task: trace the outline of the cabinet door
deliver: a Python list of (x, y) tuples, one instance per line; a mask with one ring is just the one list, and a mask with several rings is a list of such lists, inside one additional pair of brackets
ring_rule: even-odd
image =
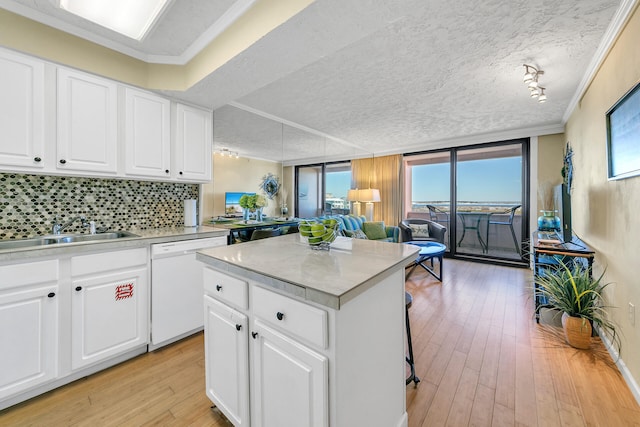
[(58, 362), (58, 293), (57, 280), (37, 286), (25, 288), (21, 287), (0, 291), (0, 342), (2, 346), (0, 353), (0, 399), (10, 396), (56, 378)]
[(6, 51), (1, 49), (0, 54), (0, 117), (0, 165), (12, 167), (24, 168), (28, 170), (43, 169), (44, 163), (44, 63), (40, 61)]
[(175, 151), (175, 176), (181, 180), (197, 182), (207, 182), (212, 180), (212, 159), (211, 155), (212, 133), (212, 116), (211, 112), (180, 104), (177, 104)]
[(125, 171), (127, 175), (170, 178), (170, 101), (153, 94), (136, 90), (131, 88), (125, 88)]
[(102, 174), (117, 174), (117, 86), (114, 82), (63, 68), (58, 68), (58, 112), (57, 167), (59, 171), (77, 171)]
[(328, 361), (326, 357), (313, 351), (294, 340), (279, 333), (257, 319), (251, 332), (254, 340), (253, 356), (252, 401), (253, 402), (252, 425), (260, 427), (304, 426), (315, 427), (328, 426)]
[(248, 324), (247, 316), (205, 295), (205, 338), (206, 394), (236, 427), (249, 425), (249, 398)]
[(72, 369), (77, 369), (125, 352), (148, 342), (148, 315), (147, 268), (136, 269), (72, 280)]

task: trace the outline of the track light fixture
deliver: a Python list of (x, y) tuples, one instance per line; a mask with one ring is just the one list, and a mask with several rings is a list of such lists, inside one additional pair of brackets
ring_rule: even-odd
[(220, 157), (226, 157), (224, 156), (239, 158), (239, 156), (238, 152), (232, 151), (231, 151), (227, 148), (221, 148), (215, 150), (215, 154), (222, 156)]
[(533, 66), (526, 64), (522, 64), (525, 68), (525, 73), (523, 79), (524, 82), (527, 86), (530, 91), (531, 98), (538, 99), (538, 102), (542, 103), (546, 102), (547, 98), (545, 92), (545, 88), (540, 86), (538, 80), (540, 75), (544, 74), (544, 71), (540, 70)]

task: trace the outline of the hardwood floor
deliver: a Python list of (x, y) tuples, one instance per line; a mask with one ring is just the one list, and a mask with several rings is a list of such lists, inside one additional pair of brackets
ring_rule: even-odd
[[(523, 269), (510, 268), (445, 259), (445, 283), (438, 282), (420, 268), (415, 270), (406, 286), (414, 298), (410, 314), (417, 374), (422, 380), (417, 387), (407, 385), (407, 403), (410, 427), (449, 425), (454, 426), (640, 426), (640, 409), (598, 338), (590, 351), (575, 350), (567, 346), (554, 328), (536, 324), (533, 318), (533, 303), (529, 295), (530, 271)], [(148, 425), (229, 427), (229, 423), (211, 405), (204, 392), (203, 335), (199, 334), (169, 347), (137, 358), (0, 412), (0, 426), (141, 426)]]
[(422, 380), (417, 387), (409, 385), (407, 389), (407, 403), (410, 427), (449, 425), (458, 426), (640, 426), (640, 408), (599, 338), (594, 338), (590, 351), (576, 350), (565, 344), (562, 331), (548, 325), (536, 324), (533, 315), (533, 303), (530, 291), (531, 274), (528, 270), (445, 259), (445, 283), (440, 283), (418, 268), (406, 283), (406, 288), (415, 298), (409, 313), (416, 360), (416, 373)]

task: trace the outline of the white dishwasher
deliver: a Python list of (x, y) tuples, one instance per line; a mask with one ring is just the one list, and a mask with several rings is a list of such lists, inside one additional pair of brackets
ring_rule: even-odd
[(203, 329), (204, 320), (203, 297), (203, 264), (196, 260), (196, 250), (226, 245), (227, 237), (219, 237), (196, 239), (151, 245), (151, 343), (148, 349), (153, 350), (178, 340)]

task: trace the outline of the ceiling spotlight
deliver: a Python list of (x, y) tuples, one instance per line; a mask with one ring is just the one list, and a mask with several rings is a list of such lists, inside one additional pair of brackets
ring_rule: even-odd
[(545, 93), (544, 92), (545, 88), (541, 87), (539, 87), (539, 92), (538, 101), (539, 103), (543, 103), (546, 102), (547, 98)]
[(530, 91), (530, 96), (533, 98), (537, 98), (541, 103), (546, 101), (546, 96), (544, 93), (544, 89), (539, 84), (538, 80), (540, 75), (544, 74), (544, 71), (540, 70), (533, 66), (526, 64), (522, 64), (525, 68), (525, 74), (523, 80), (526, 85)]
[(224, 156), (239, 158), (239, 156), (238, 152), (232, 151), (228, 148), (222, 148), (215, 150), (214, 154), (220, 155), (222, 157), (226, 157)]

